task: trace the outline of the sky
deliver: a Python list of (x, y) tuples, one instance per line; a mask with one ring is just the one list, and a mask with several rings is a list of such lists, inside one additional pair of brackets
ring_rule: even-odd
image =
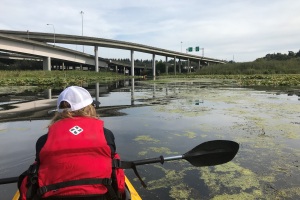
[[(297, 53), (300, 49), (300, 1), (296, 0), (84, 0), (32, 0), (28, 1), (20, 0), (0, 0), (0, 30), (7, 30), (54, 33), (59, 34), (81, 35), (102, 38), (131, 42), (185, 53), (188, 47), (201, 47), (199, 52), (193, 51), (188, 54), (202, 55), (206, 57), (229, 61), (244, 62), (253, 61), (268, 54), (278, 53), (287, 54), (289, 50)], [(106, 58), (130, 58), (130, 51), (99, 47), (99, 56)], [(134, 52), (134, 59), (152, 59), (152, 55), (144, 53)], [(78, 45), (60, 45), (74, 50), (83, 51), (83, 47)], [(84, 51), (93, 55), (94, 47), (85, 46)], [(165, 60), (165, 57), (157, 56), (157, 60)]]

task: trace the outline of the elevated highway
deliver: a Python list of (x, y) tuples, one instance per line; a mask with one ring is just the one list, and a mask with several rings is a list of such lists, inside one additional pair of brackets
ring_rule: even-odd
[[(0, 34), (0, 51), (3, 51), (7, 53), (0, 53), (0, 58), (7, 59), (21, 59), (42, 60), (44, 70), (51, 70), (51, 65), (53, 69), (54, 68), (58, 68), (62, 69), (71, 67), (74, 68), (79, 65), (87, 67), (95, 66), (95, 62), (96, 57), (88, 54), (57, 46), (50, 45), (44, 42), (40, 42), (33, 40), (29, 40), (21, 37), (17, 37), (13, 36)], [(115, 71), (123, 72), (126, 70), (123, 68), (131, 68), (130, 64), (122, 63), (111, 60), (98, 57), (98, 67), (106, 68), (111, 67), (119, 67)], [(139, 70), (145, 67), (135, 67)]]
[[(68, 44), (74, 44), (91, 46), (95, 46), (95, 57), (98, 57), (98, 47), (106, 47), (120, 49), (129, 50), (131, 53), (131, 74), (134, 75), (134, 51), (142, 52), (152, 54), (152, 60), (154, 61), (152, 65), (154, 75), (155, 77), (155, 55), (165, 56), (167, 61), (168, 57), (174, 58), (174, 66), (176, 70), (176, 59), (189, 61), (188, 62), (189, 65), (190, 61), (198, 62), (199, 68), (201, 64), (208, 63), (226, 63), (222, 60), (183, 53), (164, 49), (163, 49), (145, 45), (134, 43), (115, 40), (101, 38), (82, 36), (59, 34), (48, 33), (32, 32), (22, 31), (18, 31), (0, 30), (0, 34), (12, 37), (22, 38), (25, 40), (31, 40), (44, 43), (52, 43), (55, 36), (55, 43)], [(97, 64), (97, 59), (93, 59), (95, 60), (95, 67)], [(57, 48), (56, 46), (52, 48)]]
[(95, 63), (94, 56), (82, 53), (65, 48), (56, 46), (50, 45), (46, 43), (38, 42), (33, 40), (29, 40), (19, 37), (12, 36), (8, 35), (4, 35), (0, 34), (0, 50), (4, 51), (11, 52), (33, 56), (42, 58), (46, 63), (45, 59), (52, 58), (82, 64), (94, 65)]

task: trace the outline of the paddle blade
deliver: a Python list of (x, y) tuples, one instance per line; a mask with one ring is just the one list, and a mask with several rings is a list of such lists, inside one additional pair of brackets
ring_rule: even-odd
[(234, 158), (237, 153), (239, 149), (239, 144), (235, 142), (231, 141), (223, 140), (216, 140), (212, 141), (209, 141), (201, 144), (197, 146), (188, 152), (184, 154), (182, 158), (188, 161), (193, 165), (198, 167), (205, 166), (209, 166), (218, 165), (226, 163), (230, 161)]

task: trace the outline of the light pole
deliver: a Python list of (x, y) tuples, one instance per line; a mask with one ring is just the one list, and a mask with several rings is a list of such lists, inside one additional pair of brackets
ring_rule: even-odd
[[(83, 35), (83, 16), (84, 12), (82, 10), (80, 13), (82, 17), (82, 37)], [(84, 44), (83, 46), (83, 53), (84, 51)]]
[(182, 40), (181, 42), (181, 54), (182, 52)]
[(55, 28), (53, 24), (46, 24), (48, 25), (52, 25), (54, 33), (54, 47), (55, 45)]

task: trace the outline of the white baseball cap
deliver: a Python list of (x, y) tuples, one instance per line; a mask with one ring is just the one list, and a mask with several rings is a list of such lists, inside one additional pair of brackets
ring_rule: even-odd
[(93, 100), (89, 92), (85, 89), (81, 87), (77, 86), (69, 86), (71, 87), (67, 87), (64, 91), (63, 90), (60, 94), (57, 101), (57, 111), (60, 112), (64, 112), (62, 111), (66, 109), (60, 109), (59, 107), (62, 101), (65, 101), (69, 103), (70, 104), (70, 108), (66, 108), (71, 111), (75, 111), (83, 108), (93, 103)]

